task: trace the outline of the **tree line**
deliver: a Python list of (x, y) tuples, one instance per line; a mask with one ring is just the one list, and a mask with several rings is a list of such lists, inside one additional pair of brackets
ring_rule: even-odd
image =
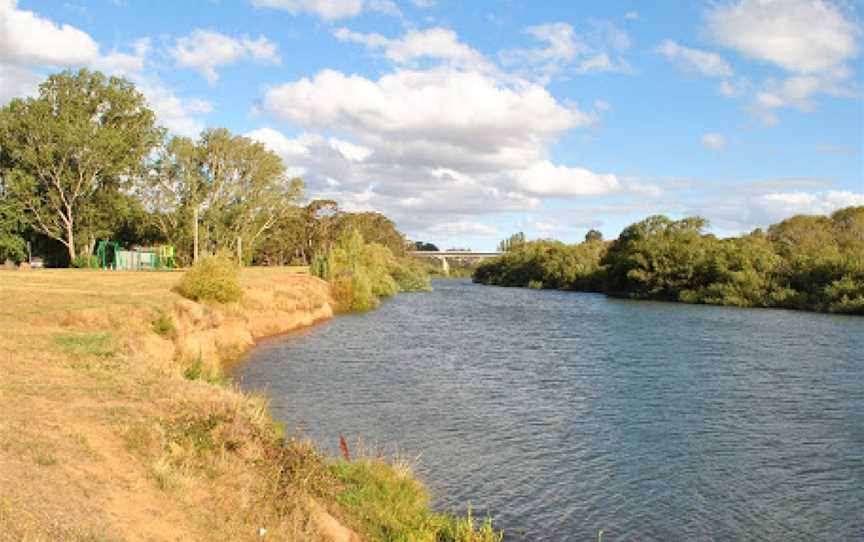
[(605, 241), (592, 230), (582, 243), (569, 245), (558, 241), (542, 240), (519, 243), (499, 258), (480, 263), (472, 279), (481, 284), (598, 292), (621, 297), (748, 307), (776, 307), (844, 313), (864, 314), (864, 205), (838, 210), (829, 216), (797, 215), (772, 225), (765, 231), (758, 229), (741, 237), (722, 239), (705, 233), (706, 219), (695, 217), (673, 220), (661, 215), (651, 216), (624, 229), (616, 240)]
[(288, 264), (306, 265), (334, 248), (340, 238), (356, 230), (365, 241), (384, 247), (397, 258), (405, 254), (407, 242), (391, 220), (378, 213), (348, 213), (331, 200), (314, 200), (304, 205), (304, 181), (290, 177), (281, 159), (262, 144), (222, 128), (205, 129), (198, 138), (174, 136), (158, 125), (142, 94), (129, 81), (84, 69), (53, 74), (40, 85), (38, 96), (14, 99), (0, 110), (0, 261), (25, 261), (28, 245), (51, 266), (90, 266), (97, 241), (109, 238), (127, 247), (166, 243), (175, 247), (179, 264), (190, 265), (197, 255), (224, 251), (239, 254), (245, 264), (283, 265)]

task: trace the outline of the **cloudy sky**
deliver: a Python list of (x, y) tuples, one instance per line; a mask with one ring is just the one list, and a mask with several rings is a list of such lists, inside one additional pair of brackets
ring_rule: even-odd
[(846, 205), (864, 205), (864, 89), (862, 85), (862, 4), (853, 0), (751, 0), (572, 2), (501, 0), (210, 0), (154, 3), (146, 0), (0, 0), (0, 104), (33, 92), (45, 75), (63, 68), (85, 66), (129, 77), (146, 96), (162, 124), (177, 134), (194, 136), (204, 127), (224, 126), (259, 140), (281, 155), (292, 171), (306, 180), (310, 197), (333, 197), (349, 210), (379, 210), (392, 217), (409, 237), (451, 247), (490, 249), (513, 231), (576, 242), (592, 227), (613, 239), (623, 227), (650, 214), (703, 215), (719, 235), (737, 234), (796, 213), (825, 213)]

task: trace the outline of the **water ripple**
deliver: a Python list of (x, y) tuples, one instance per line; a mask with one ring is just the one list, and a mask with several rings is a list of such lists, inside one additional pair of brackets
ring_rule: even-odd
[(276, 416), (307, 433), (335, 453), (340, 433), (384, 446), (397, 445), (405, 457), (421, 456), (417, 471), (431, 488), (440, 507), (460, 511), (470, 502), (479, 513), (491, 513), (512, 541), (594, 540), (602, 527), (606, 541), (633, 540), (864, 540), (864, 319), (787, 311), (752, 310), (615, 300), (592, 294), (479, 287), (464, 281), (438, 282), (432, 294), (402, 295), (368, 315), (343, 317), (297, 335), (265, 343), (234, 374), (245, 386), (269, 390)]

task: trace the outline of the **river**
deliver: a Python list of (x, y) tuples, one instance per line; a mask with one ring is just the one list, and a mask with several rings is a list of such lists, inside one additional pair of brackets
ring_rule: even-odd
[(343, 316), (308, 330), (263, 342), (232, 375), (243, 387), (268, 391), (274, 416), (337, 454), (339, 434), (418, 458), (416, 471), (433, 491), (438, 508), (464, 512), (469, 501), (477, 513), (490, 513), (509, 541), (592, 541), (603, 528), (605, 541), (748, 540), (864, 540), (864, 318), (779, 310), (745, 309), (611, 299), (598, 294), (477, 286), (466, 280), (434, 281), (434, 293), (401, 294), (368, 314)]

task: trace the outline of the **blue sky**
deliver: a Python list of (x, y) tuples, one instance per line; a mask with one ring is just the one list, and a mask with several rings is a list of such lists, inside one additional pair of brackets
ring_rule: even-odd
[(308, 197), (333, 197), (349, 210), (378, 210), (392, 217), (409, 237), (448, 247), (490, 249), (512, 232), (578, 242), (590, 227), (613, 239), (624, 226), (651, 214), (704, 216), (719, 235), (738, 234), (796, 213), (826, 213), (847, 205), (864, 205), (864, 106), (861, 73), (862, 5), (852, 1), (788, 0), (737, 0), (632, 2), (388, 0), (253, 0), (156, 3), (142, 0), (58, 1), (0, 0), (0, 103), (34, 92), (41, 78), (61, 68), (87, 66), (130, 78), (144, 93), (162, 123), (177, 135), (195, 136), (202, 128), (223, 126), (261, 141), (282, 156), (289, 169), (306, 180)]

